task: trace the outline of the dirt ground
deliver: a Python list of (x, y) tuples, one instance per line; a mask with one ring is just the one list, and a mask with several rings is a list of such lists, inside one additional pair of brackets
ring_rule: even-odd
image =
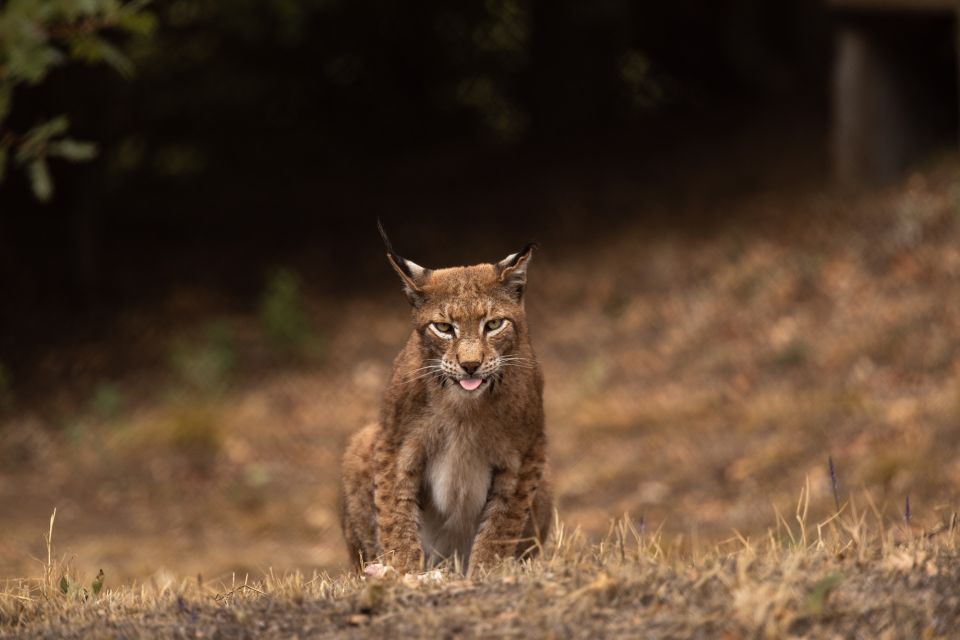
[[(535, 346), (544, 369), (551, 462), (562, 520), (596, 539), (624, 512), (693, 554), (739, 533), (750, 538), (764, 537), (777, 511), (789, 513), (809, 480), (812, 518), (832, 513), (835, 499), (828, 473), (828, 456), (834, 461), (840, 501), (865, 489), (887, 517), (901, 518), (908, 495), (915, 524), (932, 526), (957, 509), (960, 454), (960, 169), (951, 162), (920, 172), (887, 189), (851, 195), (820, 189), (739, 190), (716, 200), (678, 195), (671, 201), (677, 215), (704, 210), (737, 222), (681, 229), (630, 220), (631, 207), (642, 207), (627, 180), (594, 206), (625, 210), (622, 226), (578, 251), (545, 245), (531, 268), (528, 307)], [(348, 434), (374, 418), (391, 361), (408, 331), (406, 306), (384, 262), (382, 288), (331, 298), (304, 289), (301, 301), (307, 322), (295, 349), (273, 349), (261, 310), (230, 308), (212, 290), (180, 288), (162, 300), (121, 313), (100, 342), (56, 346), (37, 359), (37, 370), (55, 380), (85, 380), (43, 389), (42, 400), (12, 404), (0, 429), (0, 577), (36, 576), (49, 514), (57, 507), (56, 547), (88, 575), (103, 569), (114, 586), (168, 575), (216, 580), (275, 571), (341, 570), (345, 565), (336, 512), (338, 456)], [(337, 603), (295, 609), (302, 622), (340, 614)], [(146, 366), (130, 371), (112, 365), (133, 355)], [(647, 587), (630, 586), (622, 598), (644, 599)], [(270, 600), (244, 605), (254, 617)], [(658, 614), (668, 636), (670, 607)], [(546, 593), (533, 588), (530, 607)], [(452, 605), (468, 595), (446, 594)], [(198, 616), (225, 615), (212, 608)], [(440, 597), (417, 592), (413, 599)]]
[(65, 567), (53, 563), (47, 580), (8, 585), (0, 591), (0, 637), (65, 638), (110, 637), (175, 638), (405, 637), (688, 638), (874, 637), (879, 638), (947, 638), (960, 624), (956, 527), (924, 532), (902, 524), (885, 529), (877, 512), (856, 512), (847, 504), (842, 513), (817, 525), (802, 518), (783, 520), (769, 539), (755, 546), (741, 541), (694, 557), (662, 548), (660, 538), (622, 520), (598, 546), (564, 529), (535, 561), (510, 562), (471, 582), (440, 569), (421, 575), (280, 575), (270, 572), (257, 580), (211, 585), (199, 580), (156, 579), (140, 587), (107, 589), (95, 594), (75, 583), (75, 574), (56, 584)]

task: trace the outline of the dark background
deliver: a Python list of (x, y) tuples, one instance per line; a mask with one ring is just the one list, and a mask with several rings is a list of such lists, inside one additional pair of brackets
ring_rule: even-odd
[[(0, 192), (0, 284), (6, 297), (0, 353), (14, 370), (23, 364), (22, 349), (83, 325), (85, 316), (158, 295), (178, 281), (202, 282), (239, 297), (259, 289), (264, 269), (279, 261), (293, 262), (315, 287), (336, 288), (348, 272), (350, 286), (380, 273), (374, 219), (381, 216), (403, 249), (427, 262), (486, 259), (485, 245), (497, 238), (497, 251), (530, 238), (578, 243), (597, 228), (610, 232), (628, 213), (605, 220), (558, 219), (557, 207), (543, 195), (552, 183), (596, 184), (611, 176), (625, 176), (643, 190), (683, 189), (687, 174), (697, 172), (704, 154), (725, 163), (730, 145), (771, 144), (766, 132), (802, 127), (816, 141), (797, 151), (810, 170), (821, 170), (825, 163), (831, 19), (825, 8), (811, 1), (551, 2), (520, 1), (391, 3), (370, 1), (226, 2), (155, 2), (160, 28), (150, 43), (133, 51), (138, 75), (130, 82), (105, 67), (65, 66), (40, 88), (21, 90), (9, 125), (30, 125), (41, 113), (71, 113), (74, 137), (101, 142), (101, 157), (90, 164), (55, 166), (56, 199), (48, 205), (34, 203), (23, 174), (13, 174)], [(740, 159), (740, 181), (758, 180), (749, 159)], [(804, 140), (786, 135), (786, 145)]]

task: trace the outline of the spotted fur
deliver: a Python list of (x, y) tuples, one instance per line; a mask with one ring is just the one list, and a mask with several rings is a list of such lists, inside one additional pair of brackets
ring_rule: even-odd
[[(403, 571), (413, 571), (436, 561), (456, 557), (472, 576), (480, 566), (532, 551), (548, 532), (552, 510), (550, 492), (544, 481), (546, 443), (542, 397), (543, 379), (529, 337), (523, 301), (532, 244), (498, 263), (434, 270), (426, 269), (395, 254), (384, 234), (390, 263), (400, 277), (412, 309), (412, 332), (397, 358), (382, 402), (379, 422), (363, 429), (350, 440), (343, 459), (342, 526), (351, 560), (358, 564), (380, 559)], [(479, 379), (483, 381), (475, 391), (467, 388)]]

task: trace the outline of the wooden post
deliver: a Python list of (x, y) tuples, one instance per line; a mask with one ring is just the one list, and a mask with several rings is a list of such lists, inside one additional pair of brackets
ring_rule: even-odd
[(834, 115), (833, 148), (834, 174), (841, 184), (854, 184), (892, 179), (904, 168), (907, 123), (902, 94), (895, 71), (868, 29), (855, 25), (846, 25), (837, 30), (833, 85)]
[[(929, 141), (932, 123), (926, 121), (931, 93), (916, 76), (916, 52), (927, 48), (935, 55), (936, 42), (909, 41), (911, 25), (942, 19), (955, 21), (960, 12), (960, 0), (830, 0), (837, 22), (834, 34), (834, 62), (832, 82), (833, 119), (832, 150), (833, 173), (839, 183), (849, 185), (887, 181), (900, 175), (918, 155)], [(954, 25), (956, 74), (960, 73), (960, 48), (956, 44), (957, 29)], [(947, 76), (942, 79), (944, 83), (956, 80)], [(956, 140), (960, 144), (960, 129)]]

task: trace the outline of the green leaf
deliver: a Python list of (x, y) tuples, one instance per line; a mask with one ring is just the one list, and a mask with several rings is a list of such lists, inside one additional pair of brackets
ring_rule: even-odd
[(89, 63), (104, 62), (112, 67), (125, 78), (133, 75), (134, 69), (133, 63), (117, 48), (108, 42), (94, 35), (85, 35), (71, 39), (71, 53), (76, 57)]
[(152, 0), (132, 0), (127, 3), (121, 8), (121, 12), (125, 14), (134, 13), (138, 13), (145, 9), (149, 5), (151, 4)]
[(17, 152), (17, 163), (22, 164), (40, 155), (40, 148), (47, 143), (49, 139), (65, 133), (69, 127), (69, 120), (66, 116), (61, 115), (43, 124), (34, 127), (26, 133), (24, 140)]
[(6, 64), (9, 77), (15, 79), (22, 79), (31, 84), (37, 84), (45, 78), (51, 68), (64, 62), (64, 55), (55, 48), (38, 43), (30, 43), (22, 47), (16, 47), (6, 52), (8, 56)]
[(91, 585), (91, 589), (94, 596), (97, 596), (101, 592), (105, 575), (102, 569), (100, 569), (97, 576), (94, 580)]
[(28, 172), (32, 189), (36, 198), (42, 202), (49, 201), (53, 193), (53, 186), (46, 161), (42, 159), (35, 159), (28, 165)]
[(75, 19), (84, 16), (90, 16), (97, 13), (103, 9), (103, 3), (96, 0), (73, 0), (69, 3), (64, 3), (68, 16)]
[(59, 584), (59, 589), (63, 594), (67, 594), (69, 590), (69, 583), (65, 575), (62, 575)]
[(66, 138), (48, 144), (48, 155), (59, 157), (76, 162), (92, 160), (97, 155), (98, 149), (95, 143), (77, 141), (70, 138)]
[(149, 36), (155, 31), (157, 24), (156, 16), (149, 12), (124, 12), (119, 19), (119, 26), (130, 34), (141, 36)]
[(69, 120), (67, 116), (62, 115), (54, 118), (41, 126), (34, 129), (37, 135), (42, 135), (45, 140), (65, 133), (69, 127)]
[(100, 48), (100, 53), (102, 60), (115, 69), (119, 74), (125, 78), (129, 78), (134, 75), (135, 69), (131, 60), (122, 52), (111, 44), (105, 41), (101, 41)]
[(18, 146), (15, 156), (16, 163), (22, 166), (45, 155), (47, 144), (50, 139), (64, 133), (69, 128), (69, 119), (65, 116), (61, 115), (45, 123), (32, 128), (25, 134), (23, 142)]
[(101, 60), (100, 48), (99, 46), (100, 40), (92, 35), (81, 35), (72, 38), (69, 42), (71, 57), (90, 63), (94, 63)]

